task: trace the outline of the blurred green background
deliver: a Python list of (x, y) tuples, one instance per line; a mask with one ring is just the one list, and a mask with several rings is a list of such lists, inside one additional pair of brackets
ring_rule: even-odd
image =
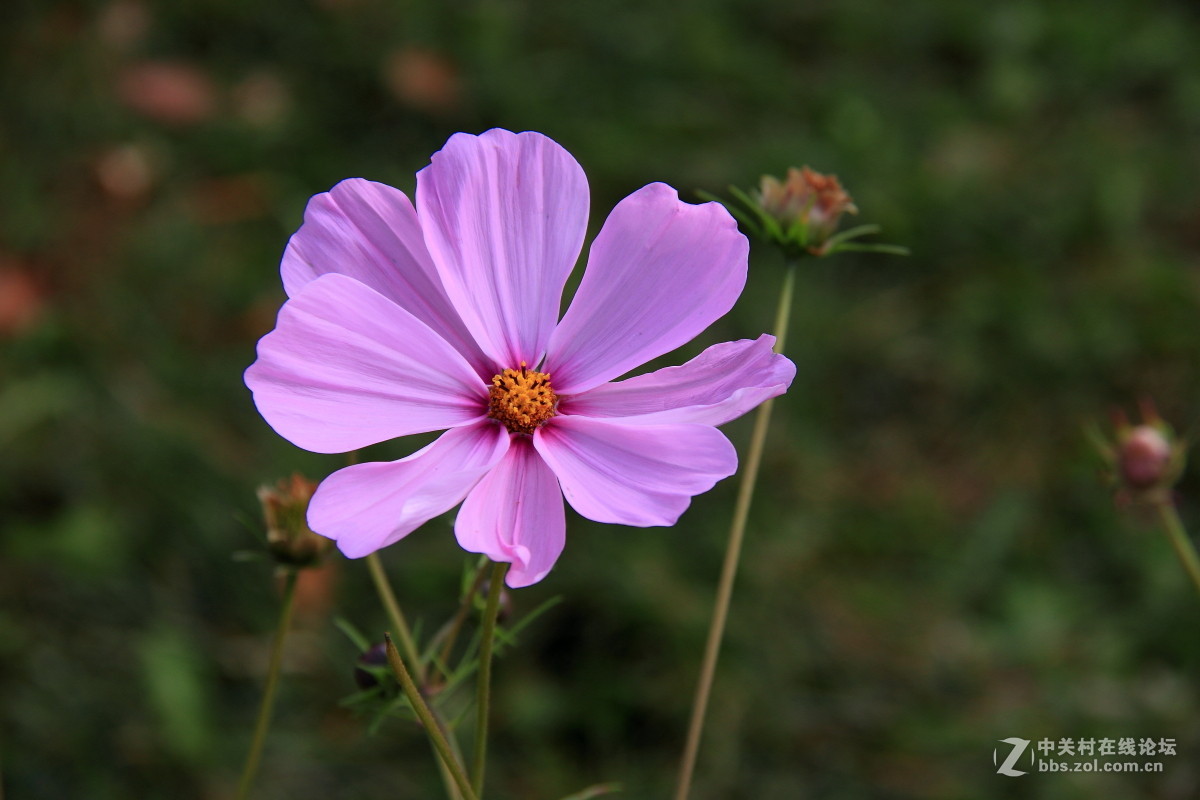
[[(693, 796), (697, 798), (1190, 798), (1200, 793), (1200, 603), (1152, 520), (1115, 506), (1081, 428), (1148, 394), (1180, 429), (1196, 421), (1200, 271), (1200, 14), (1192, 2), (783, 0), (564, 3), (220, 0), (8, 1), (0, 12), (0, 770), (7, 798), (230, 798), (252, 728), (279, 598), (269, 565), (232, 557), (263, 548), (254, 487), (298, 470), (320, 478), (345, 462), (292, 448), (258, 418), (240, 376), (283, 299), (276, 265), (308, 197), (351, 175), (413, 189), (413, 175), (455, 130), (542, 130), (572, 152), (590, 176), (595, 228), (618, 198), (651, 181), (717, 192), (802, 163), (840, 176), (863, 213), (913, 256), (840, 256), (801, 271), (789, 350), (800, 371), (776, 415)], [(700, 497), (673, 530), (597, 526), (570, 514), (568, 550), (547, 580), (514, 596), (518, 611), (563, 596), (499, 664), (489, 778), (494, 798), (558, 798), (595, 781), (621, 780), (629, 798), (664, 798), (672, 787), (737, 480)], [(331, 624), (336, 613), (371, 632), (386, 626), (362, 564), (340, 559), (305, 583), (257, 798), (427, 798), (441, 793), (422, 733), (398, 720), (373, 735), (337, 702), (352, 691), (353, 646)], [(1175, 737), (1179, 750), (1160, 775), (996, 775), (992, 760), (998, 738)], [(451, 612), (463, 562), (446, 516), (383, 554), (408, 613), (429, 631)], [(716, 341), (755, 336), (769, 327), (782, 268), (776, 253), (754, 248), (750, 284), (735, 311), (665, 365)], [(1192, 474), (1178, 488), (1185, 520), (1200, 529), (1200, 484)], [(726, 427), (744, 452), (749, 420)], [(370, 455), (395, 459), (412, 447), (398, 442)]]

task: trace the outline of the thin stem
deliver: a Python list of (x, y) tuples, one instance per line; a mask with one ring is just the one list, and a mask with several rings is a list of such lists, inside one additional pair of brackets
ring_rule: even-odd
[(385, 633), (386, 650), (388, 661), (414, 711), (420, 720), (446, 768), (451, 774), (458, 789), (465, 800), (479, 800), (473, 791), (465, 773), (454, 757), (454, 752), (412, 678), (390, 636)]
[(1173, 547), (1198, 592), (1200, 592), (1200, 561), (1195, 548), (1188, 536), (1172, 500), (1164, 492), (1162, 497), (1155, 502), (1161, 520)]
[[(413, 663), (419, 679), (424, 684), (425, 676), (424, 664), (417, 655), (415, 643), (377, 553), (372, 553), (367, 556), (367, 565), (378, 594), (392, 625), (396, 629), (408, 657)], [(435, 747), (436, 762), (450, 800), (462, 800), (462, 796), (457, 787), (451, 770)], [(461, 770), (462, 759), (455, 740), (450, 738), (452, 749)], [(353, 451), (347, 455), (348, 464), (352, 465), (358, 462), (358, 451)], [(437, 720), (439, 728), (445, 737), (446, 730), (441, 721), (431, 709)]]
[(449, 800), (462, 800), (462, 795), (457, 786), (454, 775), (434, 747), (435, 761), (437, 765)]
[(798, 261), (793, 259), (788, 261), (776, 311), (774, 333), (776, 340), (774, 351), (782, 354), (787, 337)]
[[(458, 770), (465, 773), (465, 763), (456, 737), (451, 730), (435, 705), (430, 705), (429, 710), (431, 715), (450, 748)], [(435, 749), (436, 760), (449, 800), (462, 800), (462, 795), (459, 791), (452, 773)]]
[[(757, 410), (743, 475), (736, 500), (735, 508), (697, 687), (683, 756), (677, 782), (676, 800), (686, 800), (689, 794), (716, 668), (753, 495), (765, 446), (774, 400), (767, 400)], [(775, 323), (775, 352), (782, 352), (786, 339), (795, 281), (796, 260), (789, 260), (780, 294)]]
[(463, 595), (455, 615), (449, 624), (440, 655), (440, 663), (447, 669), (454, 645), (472, 605), (473, 600), (482, 585), (486, 573), (485, 569), (486, 561), (477, 568), (470, 590)]
[(238, 800), (247, 798), (260, 762), (272, 714), (276, 691), (279, 681), (284, 641), (291, 622), (298, 571), (293, 569), (287, 572), (283, 591), (282, 606), (278, 625), (272, 646), (268, 669), (267, 681), (261, 703), (251, 745), (243, 769), (237, 796)]
[(424, 665), (419, 656), (415, 643), (377, 553), (371, 553), (366, 558), (368, 568), (380, 599), (384, 606), (392, 626), (394, 627), (404, 649), (405, 656), (412, 664), (418, 680), (423, 684), (425, 679)]
[(492, 657), (496, 623), (499, 610), (499, 602), (505, 577), (511, 564), (497, 561), (493, 567), (486, 607), (484, 612), (480, 654), (479, 673), (477, 683), (477, 720), (473, 756), (472, 785), (476, 794), (482, 797), (482, 791), (486, 761), (486, 752)]

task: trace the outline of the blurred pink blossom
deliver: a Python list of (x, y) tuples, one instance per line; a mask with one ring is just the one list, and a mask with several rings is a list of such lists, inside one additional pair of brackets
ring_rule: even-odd
[(160, 122), (177, 125), (193, 125), (211, 118), (217, 110), (217, 91), (212, 79), (198, 67), (182, 62), (146, 61), (128, 66), (120, 73), (117, 83), (118, 96), (125, 105), (143, 115)]
[(462, 88), (458, 70), (454, 64), (445, 57), (434, 51), (417, 47), (409, 47), (392, 53), (385, 59), (383, 75), (385, 83), (394, 96), (407, 106), (429, 112), (447, 112), (458, 108), (461, 104)]
[(0, 337), (7, 338), (21, 333), (33, 327), (42, 316), (46, 306), (45, 293), (28, 268), (19, 262), (7, 259), (0, 254)]

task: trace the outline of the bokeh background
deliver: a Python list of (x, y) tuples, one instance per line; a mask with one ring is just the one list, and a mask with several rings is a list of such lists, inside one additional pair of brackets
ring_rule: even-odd
[[(863, 213), (912, 257), (849, 255), (805, 265), (800, 275), (789, 350), (800, 374), (778, 407), (699, 767), (694, 798), (1188, 798), (1200, 794), (1200, 603), (1163, 537), (1145, 515), (1116, 506), (1082, 428), (1147, 394), (1182, 431), (1196, 422), (1200, 360), (1200, 14), (1191, 2), (1060, 0), (999, 2), (853, 0), (542, 3), (516, 1), (265, 0), (6, 2), (0, 10), (0, 778), (9, 798), (230, 798), (249, 739), (279, 598), (270, 565), (234, 555), (264, 550), (254, 488), (298, 470), (319, 478), (345, 462), (292, 448), (259, 419), (240, 378), (283, 299), (276, 265), (308, 197), (351, 175), (413, 189), (415, 174), (453, 131), (542, 130), (573, 152), (589, 174), (596, 225), (619, 198), (651, 180), (715, 192), (802, 164), (840, 175)], [(514, 597), (518, 613), (562, 596), (499, 664), (490, 781), (495, 798), (559, 798), (592, 782), (621, 781), (629, 798), (665, 798), (673, 784), (736, 481), (700, 497), (675, 529), (623, 530), (569, 516), (569, 547), (548, 579)], [(305, 580), (278, 710), (258, 784), (257, 798), (431, 798), (441, 792), (422, 734), (403, 720), (388, 721), (376, 734), (338, 702), (352, 691), (353, 644), (332, 625), (337, 615), (370, 632), (386, 627), (362, 563), (337, 558)], [(996, 775), (992, 761), (998, 738), (1174, 737), (1163, 775)], [(463, 564), (446, 516), (383, 554), (406, 609), (429, 632), (452, 610)], [(783, 266), (774, 251), (755, 247), (749, 286), (734, 312), (665, 363), (677, 363), (714, 341), (755, 336), (769, 327)], [(1200, 527), (1200, 482), (1190, 473), (1178, 488), (1184, 520)], [(397, 458), (414, 447), (406, 441), (372, 449), (367, 458)], [(726, 427), (744, 452), (749, 420)]]

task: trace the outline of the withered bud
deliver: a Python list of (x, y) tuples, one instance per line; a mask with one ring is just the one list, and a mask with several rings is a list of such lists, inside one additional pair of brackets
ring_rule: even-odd
[(844, 213), (856, 214), (857, 210), (849, 194), (844, 190), (836, 176), (817, 173), (806, 166), (800, 169), (790, 168), (784, 182), (772, 176), (762, 176), (756, 199), (765, 213), (776, 220), (785, 234), (798, 235), (804, 248), (815, 254), (821, 253), (823, 246), (836, 231)]
[(261, 504), (266, 525), (268, 548), (273, 558), (283, 567), (300, 568), (317, 565), (332, 547), (332, 541), (313, 532), (308, 526), (306, 517), (308, 506), (317, 484), (296, 473), (289, 478), (281, 480), (273, 487), (263, 486), (259, 488), (257, 494)]
[[(729, 190), (736, 202), (725, 203), (727, 210), (737, 219), (743, 232), (780, 248), (787, 259), (793, 261), (805, 257), (826, 257), (842, 251), (872, 252), (907, 255), (908, 249), (895, 245), (860, 241), (863, 237), (878, 233), (881, 229), (875, 224), (858, 225), (841, 231), (839, 227), (843, 214), (858, 214), (858, 209), (835, 175), (824, 175), (806, 167), (790, 168), (785, 179), (763, 176), (757, 189), (745, 190), (730, 185)], [(706, 199), (722, 201), (713, 195), (701, 192)]]

